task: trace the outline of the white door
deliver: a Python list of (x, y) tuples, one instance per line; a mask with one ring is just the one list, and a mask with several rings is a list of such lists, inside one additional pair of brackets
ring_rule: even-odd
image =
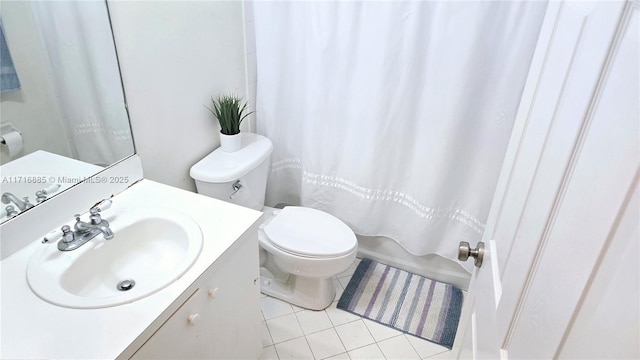
[[(452, 355), (457, 358), (550, 358), (584, 356), (593, 358), (624, 356), (638, 358), (638, 296), (638, 179), (640, 175), (639, 114), (639, 23), (640, 5), (638, 1), (582, 2), (550, 2), (529, 76), (483, 239), (486, 249), (483, 265), (473, 273)], [(623, 282), (614, 274), (627, 276)]]

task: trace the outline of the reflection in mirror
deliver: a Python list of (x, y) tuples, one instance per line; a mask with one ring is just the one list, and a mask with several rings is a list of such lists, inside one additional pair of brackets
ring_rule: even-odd
[(0, 14), (2, 38), (0, 42), (1, 51), (1, 115), (0, 191), (4, 195), (0, 207), (0, 221), (5, 220), (88, 178), (110, 165), (135, 153), (106, 3), (101, 1), (3, 1)]

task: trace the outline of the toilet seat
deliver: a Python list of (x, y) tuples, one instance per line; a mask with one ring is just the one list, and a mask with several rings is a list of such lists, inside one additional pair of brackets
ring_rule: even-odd
[(357, 245), (357, 240), (352, 230), (345, 224), (334, 216), (319, 210), (303, 207), (287, 206), (278, 213), (263, 229), (270, 242), (280, 250), (299, 256), (314, 258), (337, 257), (351, 253)]

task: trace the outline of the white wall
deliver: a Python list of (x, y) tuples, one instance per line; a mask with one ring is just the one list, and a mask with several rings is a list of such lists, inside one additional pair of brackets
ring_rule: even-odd
[(0, 160), (2, 164), (19, 157), (40, 149), (68, 157), (73, 157), (69, 147), (50, 77), (48, 73), (47, 62), (39, 36), (35, 19), (31, 10), (31, 3), (27, 1), (2, 1), (2, 18), (5, 35), (15, 68), (21, 83), (21, 90), (16, 92), (9, 92), (1, 94), (0, 117), (1, 122), (10, 122), (23, 133), (24, 147), (23, 151), (17, 156), (9, 158), (3, 150)]
[[(246, 98), (246, 90), (243, 3), (239, 1), (174, 1), (170, 2), (108, 1), (137, 153), (141, 157), (145, 178), (195, 192), (195, 185), (188, 172), (192, 165), (219, 146), (219, 126), (204, 105), (209, 106), (211, 96), (231, 92)], [(248, 124), (243, 124), (243, 131), (248, 130)]]
[[(256, 106), (257, 76), (257, 66), (256, 47), (255, 30), (253, 6), (253, 0), (244, 0), (245, 34), (246, 66), (247, 95), (250, 109), (255, 112)], [(248, 119), (253, 130), (255, 128), (255, 123), (257, 114), (253, 113)]]

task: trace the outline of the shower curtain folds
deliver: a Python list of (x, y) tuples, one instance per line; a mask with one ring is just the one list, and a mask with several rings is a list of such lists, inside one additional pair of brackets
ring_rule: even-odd
[(50, 68), (62, 117), (70, 137), (72, 150), (76, 159), (93, 164), (104, 166), (112, 164), (132, 154), (134, 150), (120, 77), (106, 3), (98, 1), (33, 1), (32, 6), (33, 12), (39, 26), (43, 45), (46, 49)]
[(358, 234), (391, 237), (413, 255), (438, 254), (455, 260), (459, 241), (475, 242), (481, 237), (546, 7), (545, 2), (447, 2), (443, 1), (353, 2), (259, 2), (252, 2), (255, 29), (257, 68), (257, 129), (274, 143), (267, 197), (267, 204), (298, 204), (324, 210), (343, 220)]

